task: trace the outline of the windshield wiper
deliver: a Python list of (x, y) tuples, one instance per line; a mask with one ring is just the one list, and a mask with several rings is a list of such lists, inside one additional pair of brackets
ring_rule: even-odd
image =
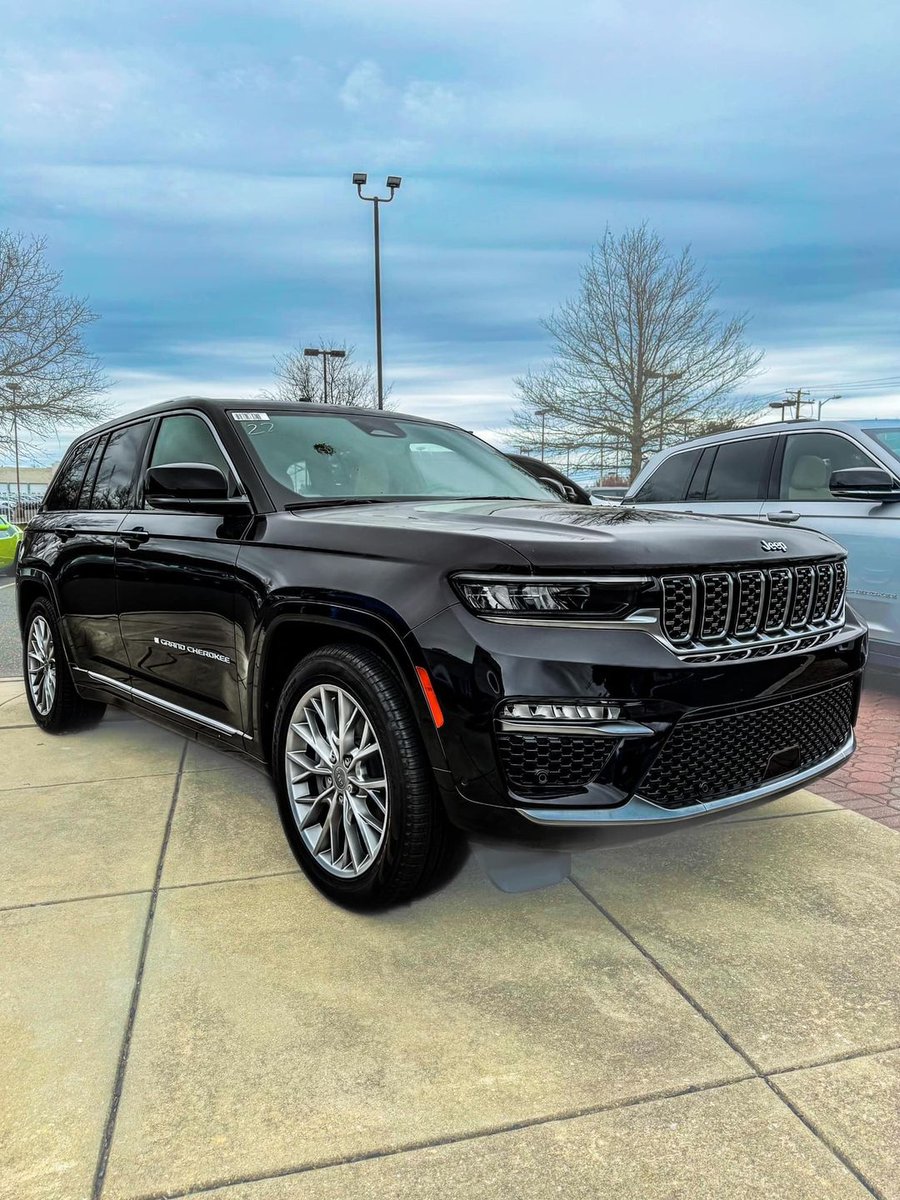
[(288, 503), (283, 507), (287, 511), (292, 511), (310, 508), (343, 506), (390, 502), (395, 498), (389, 497), (323, 497)]

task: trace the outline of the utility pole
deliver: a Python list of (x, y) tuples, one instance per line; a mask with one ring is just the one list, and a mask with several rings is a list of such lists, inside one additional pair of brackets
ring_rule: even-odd
[(799, 422), (801, 415), (801, 404), (804, 403), (803, 397), (809, 395), (809, 390), (798, 388), (796, 389), (786, 389), (786, 393), (790, 400), (789, 402), (795, 406), (795, 419)]

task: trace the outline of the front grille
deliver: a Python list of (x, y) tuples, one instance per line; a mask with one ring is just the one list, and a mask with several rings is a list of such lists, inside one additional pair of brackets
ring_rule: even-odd
[(607, 762), (616, 744), (612, 739), (561, 735), (499, 732), (496, 737), (505, 775), (510, 787), (517, 791), (570, 791), (586, 786), (599, 772)]
[(750, 657), (749, 648), (785, 638), (792, 643), (799, 634), (819, 641), (822, 631), (837, 628), (843, 623), (847, 575), (844, 561), (828, 561), (810, 565), (781, 566), (772, 568), (717, 571), (696, 575), (674, 575), (661, 578), (663, 597), (661, 624), (666, 638), (681, 653), (712, 651), (724, 658)]
[(854, 686), (851, 681), (825, 691), (751, 711), (712, 717), (688, 717), (676, 725), (637, 790), (640, 796), (666, 809), (677, 809), (753, 790), (778, 775), (798, 773), (824, 760), (843, 746), (852, 732)]

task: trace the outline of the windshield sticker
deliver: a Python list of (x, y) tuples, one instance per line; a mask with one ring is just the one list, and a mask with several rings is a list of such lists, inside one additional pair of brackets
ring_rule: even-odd
[(268, 414), (261, 412), (231, 412), (232, 420), (243, 422), (263, 422), (268, 421)]

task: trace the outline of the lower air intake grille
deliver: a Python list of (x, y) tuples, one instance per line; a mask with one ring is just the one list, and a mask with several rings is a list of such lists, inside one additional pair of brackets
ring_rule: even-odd
[(497, 740), (501, 758), (508, 783), (516, 791), (569, 791), (586, 786), (598, 773), (609, 758), (616, 743), (610, 739), (562, 735), (509, 733), (497, 733)]
[(820, 693), (742, 713), (713, 717), (684, 719), (676, 725), (636, 792), (645, 799), (667, 809), (677, 809), (749, 791), (782, 774), (793, 774), (816, 765), (838, 750), (851, 735), (855, 685), (849, 682)]

